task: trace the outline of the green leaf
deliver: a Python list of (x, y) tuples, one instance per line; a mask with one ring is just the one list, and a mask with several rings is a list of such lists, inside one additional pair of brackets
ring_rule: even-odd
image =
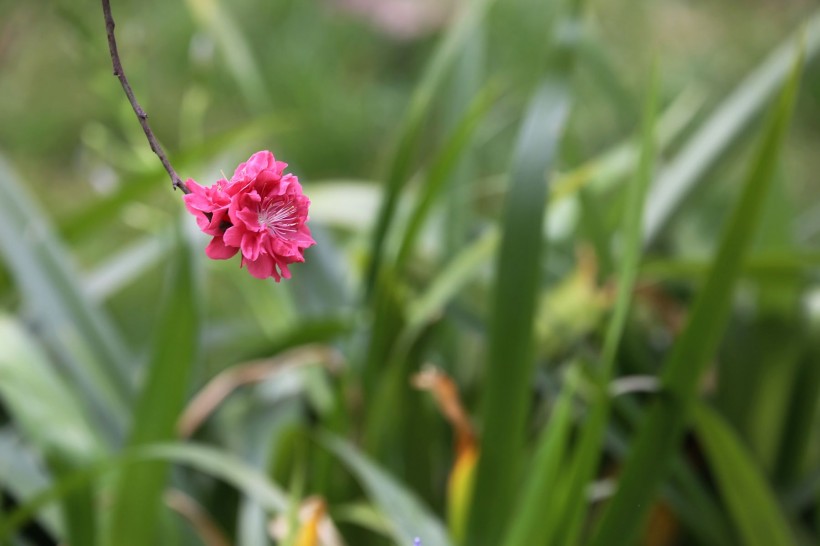
[(86, 288), (86, 293), (92, 298), (101, 301), (115, 294), (138, 279), (145, 273), (166, 257), (172, 245), (172, 239), (166, 229), (158, 234), (145, 237), (134, 243), (127, 245), (98, 265), (85, 276), (84, 284)]
[(803, 474), (812, 469), (820, 470), (820, 465), (813, 464), (807, 465), (812, 457), (812, 431), (817, 432), (815, 417), (820, 406), (820, 368), (817, 364), (820, 360), (820, 331), (817, 324), (811, 324), (808, 346), (795, 374), (788, 414), (785, 419), (789, 426), (784, 426), (784, 433), (779, 446), (780, 450), (779, 455), (777, 477), (787, 485), (799, 483), (803, 478)]
[[(615, 184), (627, 177), (638, 165), (640, 158), (640, 143), (637, 138), (630, 137), (566, 172), (556, 174), (550, 193), (552, 207), (556, 206), (562, 199), (573, 195), (585, 187), (589, 187), (596, 196), (613, 189)], [(687, 89), (679, 94), (657, 118), (657, 145), (659, 152), (665, 152), (689, 126), (704, 102), (703, 94), (694, 89)]]
[(0, 373), (0, 392), (4, 407), (8, 409), (18, 428), (28, 439), (48, 456), (53, 454), (69, 460), (83, 461), (98, 458), (103, 452), (99, 439), (89, 425), (77, 398), (72, 390), (67, 389), (49, 359), (19, 322), (11, 317), (0, 315)]
[(641, 256), (641, 221), (647, 191), (653, 175), (655, 159), (658, 80), (657, 73), (653, 71), (644, 107), (640, 155), (633, 183), (629, 186), (626, 203), (622, 214), (623, 254), (619, 257), (618, 286), (614, 310), (607, 329), (599, 365), (592, 373), (594, 380), (592, 403), (589, 416), (585, 420), (579, 443), (572, 459), (567, 497), (547, 516), (547, 531), (552, 534), (559, 525), (562, 533), (546, 535), (551, 539), (558, 537), (558, 543), (574, 544), (581, 530), (587, 501), (585, 492), (599, 463), (599, 456), (610, 411), (610, 402), (608, 388), (614, 374), (616, 353), (622, 337), (633, 294)]
[[(188, 387), (189, 376), (195, 359), (198, 337), (198, 308), (194, 278), (191, 272), (192, 257), (187, 247), (179, 245), (176, 250), (172, 271), (166, 286), (166, 303), (160, 317), (153, 352), (147, 371), (147, 378), (136, 409), (134, 423), (128, 444), (133, 447), (172, 439), (175, 435), (175, 425), (183, 406)], [(159, 514), (158, 510), (167, 475), (167, 465), (159, 463), (132, 466), (123, 472), (114, 496), (110, 529), (107, 535), (109, 544), (120, 546), (156, 544), (156, 530)]]
[(273, 483), (268, 476), (229, 453), (210, 446), (195, 444), (163, 443), (144, 446), (136, 449), (125, 459), (132, 458), (131, 462), (158, 460), (185, 465), (230, 484), (242, 493), (252, 499), (271, 514), (285, 511), (288, 506), (288, 497), (277, 484)]
[(772, 491), (767, 484), (762, 472), (756, 465), (751, 455), (725, 421), (713, 410), (704, 404), (696, 404), (694, 414), (695, 430), (705, 449), (705, 455), (716, 478), (719, 490), (726, 502), (745, 546), (789, 546), (795, 544), (790, 532), (788, 523), (783, 516)]
[(813, 58), (820, 49), (820, 10), (803, 26), (775, 50), (722, 101), (707, 120), (689, 139), (678, 154), (670, 161), (659, 175), (650, 193), (644, 221), (645, 230), (644, 237), (645, 244), (654, 241), (674, 213), (698, 184), (707, 180), (704, 176), (736, 141), (745, 135), (750, 124), (783, 84), (790, 77), (795, 49), (799, 43), (805, 52), (804, 62)]
[(408, 304), (407, 326), (404, 335), (409, 336), (414, 335), (442, 312), (447, 303), (455, 297), (461, 289), (481, 272), (481, 267), (490, 259), (497, 248), (499, 239), (499, 232), (494, 226), (488, 228), (472, 242), (466, 246), (448, 262), (441, 272), (432, 281), (429, 287), (417, 298)]
[(734, 286), (740, 274), (764, 205), (768, 188), (772, 181), (779, 154), (790, 119), (799, 84), (803, 60), (801, 54), (795, 58), (791, 75), (781, 93), (777, 107), (772, 113), (747, 174), (740, 199), (730, 217), (706, 283), (698, 295), (686, 326), (667, 359), (662, 376), (663, 393), (651, 406), (629, 454), (614, 497), (607, 506), (592, 541), (592, 546), (614, 546), (632, 543), (656, 490), (676, 450), (696, 391), (697, 383), (712, 358), (727, 321), (731, 306)]
[[(53, 365), (28, 334), (13, 318), (0, 316), (0, 387), (0, 395), (17, 426), (43, 454), (52, 473), (58, 477), (64, 476), (100, 457), (104, 451), (101, 441), (87, 423), (87, 418), (73, 392), (66, 388)], [(93, 494), (90, 488), (80, 488), (64, 500), (63, 511), (67, 539), (76, 544), (94, 545), (95, 525)]]
[(20, 178), (0, 155), (0, 252), (43, 333), (45, 338), (65, 362), (69, 375), (77, 385), (88, 415), (99, 423), (110, 442), (115, 444), (121, 436), (126, 417), (126, 408), (132, 395), (127, 372), (133, 363), (113, 326), (103, 312), (92, 304), (86, 296), (80, 283), (80, 275), (69, 254), (54, 234), (48, 219), (25, 190)]
[(127, 471), (130, 467), (161, 462), (166, 463), (170, 462), (185, 465), (226, 482), (258, 503), (272, 514), (283, 512), (288, 507), (288, 501), (285, 493), (265, 475), (231, 454), (209, 446), (195, 444), (161, 443), (142, 446), (127, 450), (118, 456), (106, 459), (92, 466), (64, 477), (10, 514), (0, 526), (0, 540), (8, 538), (42, 508), (112, 471)]
[(411, 252), (423, 225), (437, 197), (442, 191), (448, 180), (452, 178), (453, 172), (471, 141), (476, 129), (497, 99), (497, 93), (494, 87), (488, 85), (476, 97), (434, 160), (426, 176), (418, 199), (403, 234), (396, 260), (396, 269), (402, 269)]
[[(566, 457), (572, 422), (572, 403), (578, 378), (569, 377), (562, 387), (561, 393), (553, 408), (549, 422), (540, 435), (539, 443), (532, 461), (528, 478), (503, 544), (510, 546), (540, 544), (545, 544), (547, 529), (544, 525), (545, 516), (550, 513), (550, 507), (556, 508), (557, 486), (563, 464), (567, 462)], [(571, 368), (570, 373), (577, 372), (577, 368)]]
[(225, 10), (219, 0), (186, 0), (186, 4), (196, 20), (207, 32), (211, 34), (220, 47), (225, 58), (226, 67), (233, 77), (243, 97), (251, 109), (257, 112), (263, 112), (269, 110), (271, 101), (262, 74), (253, 56), (252, 49), (246, 39), (246, 34), (234, 20), (230, 13)]
[(433, 104), (436, 92), (446, 77), (462, 46), (481, 21), (495, 0), (477, 0), (465, 5), (457, 20), (449, 29), (437, 48), (414, 92), (400, 131), (398, 142), (389, 167), (385, 185), (385, 193), (373, 233), (370, 262), (366, 278), (366, 292), (371, 295), (374, 291), (382, 264), (385, 240), (393, 219), (402, 189), (413, 169), (412, 160), (422, 134), (423, 125)]
[(484, 433), (468, 527), (467, 543), (473, 545), (496, 544), (501, 540), (502, 526), (511, 510), (519, 475), (533, 367), (533, 321), (541, 274), (542, 238), (547, 189), (543, 179), (551, 167), (569, 109), (568, 89), (562, 84), (546, 78), (534, 92), (520, 132), (512, 165), (511, 184), (505, 201), (494, 294), (491, 305), (491, 322), (484, 395), (481, 412)]
[(374, 504), (381, 510), (383, 516), (390, 523), (390, 533), (397, 544), (412, 544), (415, 537), (422, 537), (424, 546), (447, 546), (451, 544), (443, 525), (415, 495), (350, 444), (340, 438), (326, 434), (322, 436), (322, 441), (349, 469), (357, 478)]
[[(0, 478), (0, 487), (11, 494), (20, 503), (25, 503), (36, 493), (49, 486), (51, 477), (42, 466), (34, 449), (23, 440), (14, 428), (9, 425), (0, 429)], [(55, 507), (50, 507), (40, 511), (37, 516), (38, 523), (55, 536), (64, 536), (62, 521)]]

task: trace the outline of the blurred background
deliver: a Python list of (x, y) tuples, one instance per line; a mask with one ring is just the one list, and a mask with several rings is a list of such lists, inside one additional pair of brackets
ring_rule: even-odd
[[(101, 8), (94, 2), (0, 0), (0, 487), (3, 495), (0, 544), (410, 545), (419, 536), (424, 546), (499, 544), (807, 545), (820, 543), (820, 284), (820, 184), (820, 73), (814, 58), (820, 45), (820, 11), (808, 0), (574, 2), (567, 0), (112, 0), (121, 60), (154, 131), (181, 177), (209, 186), (257, 150), (269, 149), (298, 176), (312, 202), (310, 226), (318, 243), (282, 284), (254, 279), (234, 261), (207, 261), (202, 236), (151, 150), (111, 69)], [(613, 497), (620, 476), (637, 484), (643, 463), (646, 484)], [(759, 211), (742, 196), (769, 185)], [(682, 405), (663, 406), (663, 391), (681, 394)], [(799, 82), (791, 74), (800, 50), (806, 62)], [(792, 118), (786, 97), (797, 92)]]

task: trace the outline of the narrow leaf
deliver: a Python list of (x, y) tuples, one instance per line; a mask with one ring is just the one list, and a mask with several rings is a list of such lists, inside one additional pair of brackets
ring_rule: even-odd
[[(529, 476), (506, 538), (503, 543), (508, 546), (539, 544), (545, 544), (545, 536), (544, 517), (549, 513), (548, 506), (554, 506), (558, 488), (557, 484), (563, 463), (566, 463), (567, 448), (572, 421), (572, 402), (575, 391), (574, 383), (578, 379), (569, 377), (563, 386), (560, 395), (554, 406), (549, 422), (541, 433), (538, 446), (532, 461)], [(571, 372), (577, 370), (572, 367)]]
[(118, 456), (106, 459), (85, 469), (73, 473), (62, 478), (10, 514), (0, 526), (0, 540), (8, 538), (40, 510), (57, 500), (88, 484), (111, 471), (127, 471), (136, 465), (154, 464), (159, 462), (185, 465), (230, 484), (239, 491), (251, 498), (271, 514), (283, 512), (288, 506), (287, 495), (265, 475), (230, 453), (208, 446), (194, 444), (162, 443), (146, 445), (127, 450)]
[(772, 491), (767, 484), (763, 474), (737, 436), (720, 416), (704, 404), (696, 404), (694, 414), (694, 423), (697, 434), (704, 446), (706, 456), (715, 475), (722, 496), (726, 502), (745, 546), (788, 546), (795, 543), (790, 533), (788, 524), (783, 516)]
[[(197, 335), (197, 304), (191, 266), (192, 259), (187, 248), (180, 245), (177, 249), (174, 266), (167, 287), (166, 305), (161, 313), (154, 349), (148, 369), (146, 382), (138, 404), (129, 443), (132, 447), (173, 439), (177, 418), (181, 412), (188, 386), (188, 380), (196, 352)], [(156, 543), (156, 527), (159, 515), (158, 511), (167, 473), (167, 465), (159, 463), (132, 466), (122, 473), (114, 498), (110, 529), (108, 534), (109, 544), (123, 546), (131, 544), (135, 546)]]
[(468, 110), (455, 128), (445, 144), (433, 162), (422, 186), (420, 195), (411, 215), (403, 235), (396, 260), (396, 268), (401, 269), (407, 260), (424, 223), (430, 212), (437, 196), (441, 193), (447, 181), (452, 177), (453, 171), (458, 164), (463, 153), (469, 144), (476, 129), (495, 101), (497, 96), (494, 88), (488, 86), (476, 97)]
[[(594, 370), (595, 390), (589, 415), (585, 421), (580, 441), (574, 455), (570, 473), (571, 477), (566, 497), (546, 518), (550, 523), (547, 527), (548, 537), (563, 536), (563, 544), (574, 544), (581, 529), (587, 501), (585, 492), (598, 464), (606, 426), (610, 411), (610, 400), (607, 388), (613, 378), (616, 354), (624, 329), (633, 293), (641, 256), (641, 221), (646, 195), (654, 170), (656, 139), (655, 134), (658, 80), (657, 73), (653, 71), (644, 108), (640, 158), (634, 180), (628, 189), (628, 194), (622, 217), (623, 229), (623, 254), (620, 258), (616, 303), (607, 331), (598, 369)], [(551, 535), (559, 524), (563, 530), (563, 535)]]
[[(41, 451), (53, 475), (60, 477), (69, 474), (99, 458), (103, 452), (102, 443), (91, 428), (73, 391), (66, 389), (52, 364), (23, 328), (11, 318), (0, 316), (0, 387), (0, 397), (19, 428), (33, 445)], [(63, 502), (63, 509), (66, 537), (71, 543), (93, 545), (96, 531), (94, 499), (92, 488), (78, 488)]]
[(751, 122), (765, 107), (790, 76), (794, 49), (800, 43), (805, 52), (804, 61), (813, 58), (820, 49), (820, 11), (817, 11), (799, 30), (776, 49), (723, 100), (708, 119), (689, 139), (681, 150), (659, 175), (658, 180), (651, 190), (644, 218), (644, 241), (648, 244), (655, 240), (672, 215), (682, 204), (686, 196), (692, 192), (698, 184), (706, 180), (704, 176), (736, 141), (744, 136)]
[(334, 436), (324, 435), (321, 440), (343, 462), (356, 477), (367, 492), (371, 500), (381, 511), (390, 524), (390, 532), (396, 544), (411, 545), (415, 537), (422, 537), (424, 546), (447, 546), (451, 544), (444, 526), (415, 495), (404, 486), (397, 482), (386, 472), (348, 443)]
[(412, 159), (422, 134), (422, 128), (434, 100), (436, 91), (445, 79), (463, 44), (483, 18), (495, 0), (477, 0), (466, 5), (457, 20), (450, 28), (440, 43), (426, 69), (425, 73), (415, 91), (403, 122), (397, 146), (389, 167), (385, 187), (385, 193), (374, 230), (370, 262), (366, 279), (366, 292), (371, 295), (375, 289), (383, 258), (385, 240), (395, 214), (399, 196), (404, 185), (412, 172)]
[(45, 338), (65, 361), (69, 374), (82, 392), (81, 400), (87, 407), (88, 414), (100, 422), (112, 443), (118, 440), (126, 419), (126, 408), (131, 395), (127, 369), (132, 363), (116, 331), (101, 309), (94, 306), (86, 296), (80, 283), (81, 277), (69, 254), (54, 234), (47, 216), (27, 193), (20, 178), (0, 155), (0, 252), (33, 314), (38, 324), (42, 326)]
[[(8, 492), (20, 503), (25, 503), (36, 493), (48, 487), (51, 479), (38, 459), (36, 451), (20, 437), (16, 430), (9, 425), (0, 429), (0, 486)], [(37, 516), (38, 523), (55, 536), (62, 536), (63, 530), (62, 522), (55, 507), (50, 507), (40, 511)]]
[(782, 90), (778, 104), (766, 127), (747, 175), (740, 199), (729, 220), (708, 278), (697, 298), (687, 324), (668, 357), (662, 377), (663, 393), (652, 405), (627, 459), (615, 496), (609, 503), (593, 538), (592, 546), (614, 546), (632, 543), (657, 488), (678, 445), (696, 389), (698, 381), (713, 355), (730, 313), (734, 285), (739, 276), (763, 208), (768, 187), (771, 183), (779, 154), (789, 122), (798, 87), (802, 59), (801, 55), (796, 57), (791, 76)]
[(532, 350), (534, 312), (540, 284), (542, 236), (547, 190), (543, 179), (551, 167), (569, 109), (568, 91), (563, 84), (546, 78), (534, 92), (521, 129), (512, 166), (511, 185), (505, 201), (494, 295), (491, 306), (491, 324), (484, 397), (481, 411), (484, 432), (468, 529), (468, 543), (474, 545), (497, 544), (501, 539), (502, 525), (511, 509), (519, 475), (530, 389), (534, 366)]

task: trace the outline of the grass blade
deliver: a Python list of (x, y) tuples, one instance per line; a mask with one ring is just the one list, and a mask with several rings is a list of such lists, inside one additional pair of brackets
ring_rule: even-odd
[[(610, 410), (610, 401), (607, 389), (613, 377), (616, 353), (624, 330), (638, 272), (641, 253), (641, 221), (647, 190), (653, 175), (656, 144), (656, 122), (658, 78), (654, 71), (644, 107), (640, 157), (634, 182), (629, 188), (623, 215), (623, 255), (620, 260), (619, 281), (614, 311), (607, 330), (598, 370), (593, 371), (595, 389), (589, 416), (586, 420), (570, 471), (571, 476), (566, 498), (546, 514), (550, 525), (545, 526), (551, 534), (560, 525), (563, 529), (563, 539), (557, 542), (564, 544), (575, 544), (582, 525), (584, 510), (587, 504), (585, 492), (598, 464), (599, 455)], [(556, 535), (547, 535), (551, 539)]]
[(614, 498), (609, 502), (592, 541), (592, 546), (614, 546), (632, 543), (655, 491), (679, 442), (696, 389), (697, 382), (711, 359), (727, 321), (730, 310), (734, 286), (740, 274), (765, 202), (767, 190), (772, 181), (779, 154), (790, 119), (799, 83), (803, 61), (802, 54), (795, 58), (791, 75), (781, 92), (779, 101), (767, 125), (747, 175), (740, 199), (728, 222), (709, 276), (695, 302), (686, 327), (668, 357), (662, 377), (663, 393), (652, 405), (628, 457)]
[(48, 457), (53, 454), (67, 460), (86, 461), (98, 458), (103, 452), (99, 439), (88, 425), (78, 400), (70, 389), (66, 389), (54, 366), (32, 338), (15, 319), (0, 315), (0, 391), (4, 406), (14, 419), (19, 430), (23, 431), (31, 442)]
[(131, 398), (131, 389), (127, 377), (131, 360), (114, 328), (102, 311), (94, 306), (86, 296), (80, 283), (80, 276), (67, 251), (56, 237), (45, 215), (26, 192), (20, 179), (4, 159), (0, 156), (0, 252), (38, 323), (43, 326), (46, 339), (55, 346), (57, 354), (65, 357), (69, 373), (82, 391), (82, 402), (86, 404), (89, 415), (99, 419), (112, 443), (117, 440), (125, 421), (127, 401)]
[(171, 246), (171, 238), (166, 231), (162, 231), (158, 234), (147, 236), (132, 244), (126, 246), (100, 264), (86, 275), (83, 283), (87, 294), (96, 301), (103, 301), (135, 281), (165, 258)]
[(754, 461), (737, 436), (720, 416), (704, 404), (696, 404), (694, 414), (694, 422), (696, 431), (705, 449), (705, 453), (716, 478), (719, 489), (726, 502), (745, 546), (788, 546), (794, 544), (787, 522), (783, 516), (772, 491), (768, 486), (760, 469), (756, 467)]
[(226, 67), (231, 73), (243, 97), (250, 108), (257, 112), (263, 112), (269, 109), (271, 101), (262, 74), (253, 56), (251, 47), (245, 39), (245, 35), (229, 13), (224, 8), (219, 0), (186, 0), (186, 4), (197, 22), (211, 34), (219, 45), (225, 58)]
[[(518, 511), (503, 543), (508, 546), (544, 544), (546, 529), (543, 524), (548, 505), (554, 505), (561, 464), (565, 462), (572, 421), (572, 404), (577, 378), (570, 377), (564, 384), (559, 397), (554, 406), (549, 422), (542, 432), (531, 466), (532, 470), (518, 505)], [(571, 372), (576, 372), (576, 368), (571, 368)]]
[(644, 218), (644, 240), (647, 245), (655, 240), (670, 218), (686, 197), (704, 177), (707, 172), (724, 154), (731, 145), (744, 135), (750, 123), (789, 77), (796, 44), (801, 43), (805, 50), (805, 60), (813, 58), (820, 48), (820, 12), (817, 12), (800, 30), (782, 44), (719, 105), (711, 116), (691, 137), (683, 148), (660, 174), (651, 191)]
[(412, 544), (415, 537), (422, 537), (424, 546), (447, 546), (451, 544), (443, 524), (431, 514), (418, 498), (396, 481), (387, 473), (345, 441), (326, 434), (322, 439), (324, 444), (343, 462), (358, 479), (372, 500), (380, 509), (391, 525), (391, 534), (397, 544)]
[(495, 0), (477, 0), (465, 5), (465, 10), (443, 39), (430, 62), (422, 79), (415, 91), (402, 126), (397, 146), (388, 170), (385, 186), (385, 193), (374, 228), (370, 262), (366, 277), (366, 293), (371, 296), (374, 291), (383, 260), (384, 243), (397, 207), (400, 193), (412, 170), (412, 158), (420, 139), (424, 122), (431, 107), (437, 90), (445, 79), (463, 44), (483, 18)]
[(502, 235), (498, 257), (495, 293), (491, 305), (491, 323), (482, 417), (484, 436), (477, 471), (468, 531), (467, 543), (473, 545), (496, 544), (501, 540), (502, 524), (506, 520), (514, 498), (520, 467), (533, 366), (532, 351), (534, 311), (540, 282), (542, 236), (547, 190), (544, 178), (551, 166), (569, 109), (568, 89), (562, 84), (546, 78), (534, 92), (520, 133), (512, 166), (511, 185), (506, 200), (502, 220)]
[[(19, 502), (24, 503), (36, 493), (49, 485), (51, 477), (45, 471), (39, 461), (36, 452), (29, 445), (25, 444), (23, 440), (10, 425), (0, 429), (0, 477), (0, 487), (11, 494)], [(39, 524), (55, 536), (63, 536), (63, 526), (58, 512), (53, 506), (39, 511), (37, 519)], [(0, 518), (0, 526), (2, 526), (2, 518)]]
[(408, 258), (423, 225), (437, 197), (453, 174), (453, 170), (457, 167), (465, 149), (471, 142), (474, 132), (497, 98), (497, 94), (494, 88), (488, 86), (476, 97), (467, 112), (454, 129), (446, 144), (435, 159), (426, 177), (421, 193), (403, 234), (396, 260), (396, 268), (401, 269)]
[[(820, 338), (816, 324), (812, 324), (809, 328), (811, 339), (795, 375), (789, 408), (786, 417), (789, 426), (784, 427), (784, 436), (781, 441), (776, 475), (783, 484), (792, 485), (801, 482), (810, 458), (811, 448), (812, 430), (816, 431), (814, 417), (820, 407), (820, 368), (817, 364), (820, 359)], [(820, 464), (814, 466), (820, 471)]]
[(491, 226), (453, 257), (433, 280), (428, 288), (416, 299), (409, 303), (406, 329), (402, 336), (407, 337), (414, 336), (441, 313), (446, 306), (459, 292), (463, 288), (481, 272), (482, 268), (490, 259), (497, 248), (499, 239), (499, 232), (495, 227)]
[(84, 486), (108, 472), (120, 470), (126, 471), (135, 465), (176, 463), (187, 466), (224, 481), (252, 499), (271, 513), (283, 512), (288, 506), (287, 495), (266, 476), (233, 455), (209, 446), (195, 444), (161, 443), (142, 446), (127, 450), (118, 456), (106, 459), (92, 466), (63, 477), (47, 489), (42, 491), (26, 504), (19, 507), (0, 525), (0, 540), (8, 538), (40, 510), (57, 500)]
[[(43, 454), (51, 472), (58, 477), (65, 476), (99, 458), (103, 452), (102, 444), (90, 427), (78, 401), (71, 391), (65, 388), (53, 365), (23, 328), (13, 319), (0, 316), (0, 386), (0, 397), (19, 428)], [(95, 544), (96, 522), (92, 487), (77, 488), (63, 503), (63, 513), (67, 540), (74, 544)]]
[[(177, 247), (175, 262), (167, 288), (166, 305), (161, 315), (153, 353), (147, 370), (148, 376), (136, 410), (134, 423), (129, 442), (132, 447), (172, 439), (175, 434), (175, 426), (187, 392), (189, 376), (196, 352), (198, 329), (196, 290), (191, 272), (192, 259), (188, 248), (181, 245)], [(114, 499), (108, 544), (122, 546), (156, 544), (156, 527), (159, 515), (158, 511), (167, 473), (167, 465), (158, 463), (132, 466), (124, 472), (118, 484)]]

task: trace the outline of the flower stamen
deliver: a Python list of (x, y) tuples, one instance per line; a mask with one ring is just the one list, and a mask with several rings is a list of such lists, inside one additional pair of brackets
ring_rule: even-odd
[(298, 224), (296, 207), (291, 200), (283, 201), (280, 200), (261, 204), (257, 212), (259, 225), (265, 227), (269, 233), (282, 239), (287, 239), (289, 233), (296, 233)]

